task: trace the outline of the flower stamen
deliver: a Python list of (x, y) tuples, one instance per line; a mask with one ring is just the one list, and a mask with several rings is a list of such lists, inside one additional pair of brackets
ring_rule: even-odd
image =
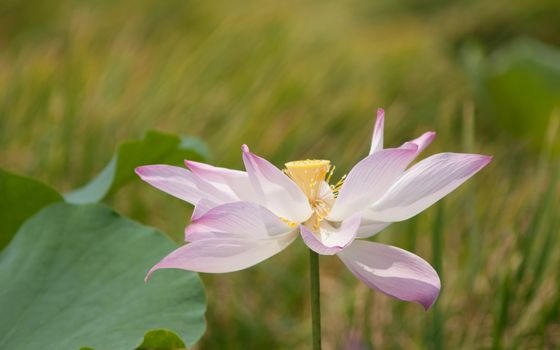
[(291, 177), (294, 182), (299, 186), (311, 203), (318, 199), (319, 192), (328, 172), (331, 170), (330, 161), (326, 160), (309, 160), (292, 161), (285, 164), (286, 168), (286, 174)]
[(335, 169), (328, 160), (312, 160), (308, 159), (306, 160), (294, 161), (286, 163), (284, 173), (292, 179), (305, 194), (313, 211), (313, 215), (304, 223), (308, 228), (315, 232), (319, 232), (321, 223), (329, 214), (335, 199), (344, 182), (346, 176), (344, 176), (334, 185), (329, 185)]
[(343, 185), (347, 175), (345, 174), (346, 175), (342, 176), (336, 184), (330, 186), (333, 192), (333, 195), (336, 197), (338, 194)]

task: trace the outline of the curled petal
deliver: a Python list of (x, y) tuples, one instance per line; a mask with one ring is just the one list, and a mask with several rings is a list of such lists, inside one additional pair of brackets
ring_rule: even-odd
[(384, 123), (384, 109), (380, 108), (377, 111), (377, 116), (373, 133), (371, 145), (369, 154), (372, 154), (383, 149)]
[(401, 300), (417, 302), (426, 309), (430, 308), (438, 297), (441, 284), (438, 274), (426, 261), (415, 255), (400, 248), (372, 242), (357, 240), (337, 254), (352, 273), (370, 287), (383, 293)]
[(420, 153), (432, 143), (436, 136), (436, 133), (433, 131), (428, 131), (423, 134), (415, 139), (404, 143), (404, 144), (399, 147), (404, 148), (410, 147), (410, 145), (415, 145), (417, 148), (417, 154), (419, 154)]
[(207, 197), (215, 198), (216, 193), (211, 189), (211, 193), (206, 193), (201, 189), (199, 181), (191, 172), (186, 169), (174, 166), (164, 165), (149, 165), (137, 167), (135, 170), (142, 180), (162, 191), (195, 205), (201, 199)]
[(287, 219), (293, 222), (303, 222), (311, 216), (312, 210), (305, 195), (293, 181), (281, 171), (265, 159), (255, 155), (249, 151), (248, 147), (244, 144), (243, 149), (243, 159), (247, 172), (258, 198), (258, 202), (279, 216)]
[(417, 147), (413, 143), (410, 147), (398, 149), (385, 149), (374, 153), (366, 157), (352, 168), (347, 177), (343, 185), (331, 211), (327, 218), (332, 221), (341, 221), (353, 214), (364, 209), (373, 203), (382, 196), (385, 192), (398, 178), (404, 170), (416, 156)]
[(364, 212), (364, 218), (370, 220), (392, 222), (405, 220), (426, 209), (452, 191), (484, 167), (491, 161), (491, 157), (482, 155), (472, 154), (440, 153), (425, 159), (416, 164), (404, 173), (381, 198)]
[(342, 222), (338, 227), (326, 221), (321, 222), (318, 234), (313, 232), (303, 225), (300, 225), (300, 229), (301, 235), (306, 245), (311, 249), (319, 254), (326, 255), (332, 255), (338, 253), (351, 243), (356, 236), (357, 231), (360, 224), (360, 215), (357, 214)]
[(185, 245), (177, 249), (164, 258), (149, 271), (146, 277), (146, 281), (154, 271), (159, 269), (170, 268), (209, 273), (223, 273), (241, 270), (252, 266), (276, 254), (285, 248), (298, 236), (295, 234), (285, 235), (276, 239), (260, 240), (256, 240), (236, 238), (213, 238), (196, 241)]
[(188, 241), (193, 241), (211, 238), (211, 237), (224, 238), (266, 239), (288, 233), (294, 231), (295, 227), (289, 225), (265, 208), (257, 204), (249, 202), (234, 202), (217, 206), (208, 210), (202, 215), (197, 216), (186, 229), (185, 238)]

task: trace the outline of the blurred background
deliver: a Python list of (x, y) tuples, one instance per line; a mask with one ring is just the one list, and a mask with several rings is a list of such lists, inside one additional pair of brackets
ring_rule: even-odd
[[(371, 291), (351, 275), (335, 257), (321, 257), (323, 341), (325, 349), (557, 349), (560, 345), (560, 245), (558, 231), (560, 223), (558, 177), (560, 142), (560, 2), (543, 0), (521, 1), (364, 0), (334, 1), (136, 1), (4, 0), (0, 2), (0, 167), (39, 178), (64, 192), (88, 182), (106, 165), (119, 141), (140, 137), (148, 128), (197, 137), (206, 141), (212, 154), (211, 164), (242, 169), (240, 146), (244, 143), (279, 166), (294, 159), (325, 158), (337, 165), (335, 179), (368, 153), (376, 107), (386, 108), (386, 146), (397, 146), (427, 130), (437, 130), (438, 136), (425, 155), (446, 151), (493, 154), (495, 160), (471, 181), (417, 218), (391, 226), (374, 239), (399, 246), (422, 256), (434, 266), (442, 278), (442, 292), (434, 308), (425, 313), (419, 305), (401, 302)], [(221, 275), (202, 275), (208, 294), (208, 330), (196, 349), (309, 349), (310, 340), (307, 251), (300, 241), (276, 257), (245, 271)], [(110, 199), (120, 212), (159, 228), (179, 243), (192, 208), (138, 181)]]

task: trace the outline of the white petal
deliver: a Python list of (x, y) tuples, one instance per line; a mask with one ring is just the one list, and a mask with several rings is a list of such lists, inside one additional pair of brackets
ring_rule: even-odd
[(217, 189), (229, 195), (234, 201), (256, 201), (257, 197), (247, 173), (243, 171), (235, 170), (212, 166), (208, 164), (193, 161), (185, 160), (185, 164), (189, 167), (193, 174), (203, 181), (210, 184)]
[(427, 310), (437, 299), (441, 285), (437, 272), (423, 259), (402, 249), (378, 243), (357, 240), (338, 254), (338, 255), (351, 272), (371, 288), (378, 290), (383, 293), (401, 300), (418, 302)]
[(398, 149), (385, 149), (371, 154), (355, 165), (348, 175), (342, 187), (331, 211), (328, 216), (329, 221), (341, 221), (353, 214), (364, 209), (373, 203), (382, 196), (389, 187), (397, 180), (400, 175), (416, 155), (416, 146), (412, 144), (410, 147)]
[(197, 219), (201, 217), (211, 209), (214, 207), (218, 206), (219, 204), (205, 198), (199, 200), (195, 206), (194, 210), (191, 217), (191, 221), (197, 220)]
[(243, 149), (243, 158), (247, 172), (258, 198), (258, 202), (279, 216), (287, 219), (293, 222), (303, 222), (311, 216), (312, 212), (311, 208), (305, 195), (293, 181), (281, 171), (265, 159), (255, 155), (249, 151), (248, 147), (244, 144)]
[(186, 169), (174, 166), (164, 165), (149, 165), (137, 167), (135, 170), (141, 179), (162, 191), (192, 204), (195, 204), (204, 197), (216, 202), (228, 201), (227, 193), (226, 195), (210, 185), (202, 183), (196, 176)]
[(354, 239), (360, 223), (360, 215), (357, 214), (342, 222), (340, 225), (335, 225), (326, 221), (322, 221), (318, 233), (314, 233), (306, 227), (300, 224), (300, 229), (301, 235), (305, 243), (309, 248), (318, 253), (324, 255), (332, 255), (337, 253), (350, 244)]
[(373, 133), (371, 145), (369, 154), (379, 151), (383, 149), (384, 127), (384, 111), (381, 107), (377, 111), (377, 116)]
[(370, 220), (392, 222), (405, 220), (421, 212), (452, 191), (485, 166), (491, 161), (491, 157), (487, 156), (472, 154), (442, 153), (427, 158), (416, 164), (404, 173), (399, 179), (385, 194), (385, 195), (364, 212), (364, 218)]
[(282, 236), (278, 239), (258, 240), (235, 238), (213, 238), (196, 241), (185, 245), (172, 252), (152, 268), (147, 274), (146, 281), (155, 270), (167, 268), (182, 269), (192, 271), (210, 273), (221, 273), (237, 271), (250, 267), (276, 254), (293, 242), (298, 235), (294, 234)]
[(188, 241), (193, 241), (211, 238), (225, 238), (268, 239), (294, 231), (295, 227), (290, 226), (284, 222), (275, 215), (265, 208), (257, 204), (248, 202), (235, 202), (221, 205), (211, 208), (202, 215), (194, 219), (186, 229), (185, 238)]
[(391, 224), (390, 222), (380, 222), (366, 219), (362, 217), (357, 233), (356, 238), (368, 238), (373, 236), (383, 230)]

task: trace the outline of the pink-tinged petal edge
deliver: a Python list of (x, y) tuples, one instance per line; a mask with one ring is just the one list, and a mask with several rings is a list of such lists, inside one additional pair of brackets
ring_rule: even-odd
[(225, 168), (219, 167), (204, 163), (190, 160), (184, 160), (185, 165), (195, 174), (201, 177), (201, 178), (205, 178), (211, 181), (222, 181), (224, 176), (237, 176), (242, 177), (246, 176), (246, 172), (239, 170)]
[(256, 195), (247, 173), (243, 171), (218, 167), (207, 164), (189, 160), (185, 160), (185, 164), (192, 172), (196, 176), (202, 181), (209, 183), (220, 190), (229, 194), (229, 196), (235, 200), (244, 201), (255, 201)]
[(336, 228), (327, 222), (321, 223), (320, 231), (317, 235), (303, 225), (300, 225), (300, 233), (305, 244), (312, 250), (321, 255), (333, 255), (339, 252), (354, 241), (361, 219), (359, 213), (340, 223), (340, 227)]
[(206, 273), (224, 273), (237, 271), (248, 268), (280, 252), (291, 243), (298, 236), (295, 234), (285, 235), (280, 239), (274, 240), (256, 240), (233, 238), (213, 238), (195, 241), (182, 246), (172, 252), (164, 258), (157, 264), (149, 270), (145, 280), (147, 282), (153, 272), (159, 269), (171, 268)]
[(351, 169), (327, 218), (332, 221), (341, 221), (357, 212), (366, 208), (377, 201), (385, 192), (399, 177), (405, 169), (416, 156), (417, 145), (411, 144), (408, 148), (386, 149), (374, 153), (363, 159)]
[(304, 222), (311, 216), (312, 211), (308, 201), (305, 195), (293, 181), (279, 169), (265, 159), (250, 152), (247, 145), (242, 145), (243, 159), (249, 177), (257, 195), (259, 203), (280, 217), (285, 218), (293, 222)]
[(405, 220), (418, 214), (451, 192), (487, 165), (493, 157), (475, 154), (439, 153), (419, 162), (405, 172), (377, 202), (363, 212), (363, 217), (369, 220), (377, 221), (392, 222)]
[(376, 120), (372, 137), (371, 145), (369, 154), (379, 151), (383, 149), (384, 127), (384, 108), (378, 108)]
[(438, 275), (431, 265), (419, 257), (405, 250), (392, 246), (361, 240), (357, 240), (337, 254), (350, 271), (359, 279), (371, 288), (401, 300), (420, 303), (426, 310), (432, 306), (439, 294), (441, 283)]
[(193, 204), (197, 203), (202, 198), (205, 196), (198, 186), (196, 178), (193, 175), (189, 170), (179, 167), (167, 165), (146, 165), (144, 166), (140, 166), (135, 169), (136, 174), (144, 181), (156, 188), (173, 196)]

